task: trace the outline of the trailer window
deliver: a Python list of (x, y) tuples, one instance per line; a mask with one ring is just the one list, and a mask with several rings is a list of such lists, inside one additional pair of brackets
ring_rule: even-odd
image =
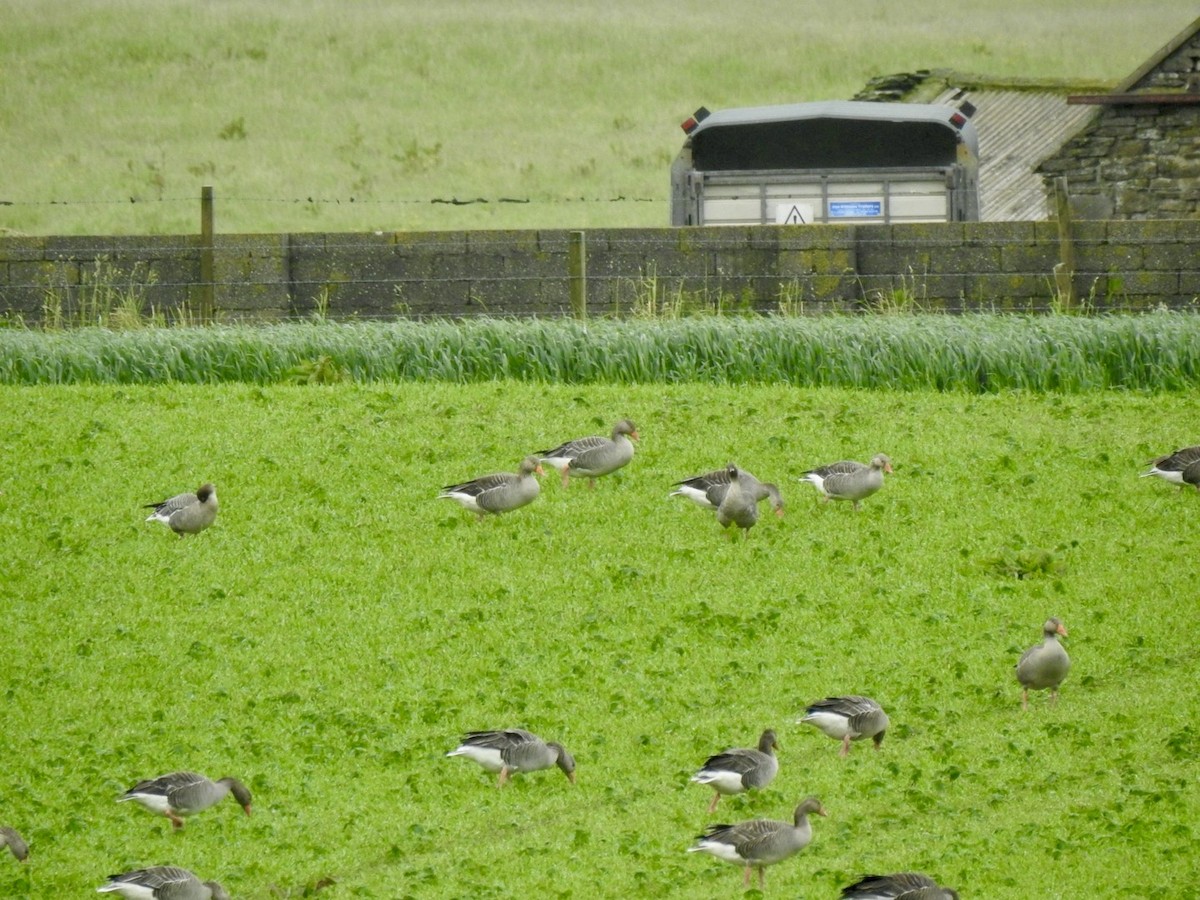
[(934, 166), (953, 165), (956, 160), (958, 137), (954, 128), (934, 122), (899, 122), (831, 118), (752, 123), (712, 128), (698, 132), (691, 140), (695, 169), (707, 171), (774, 169)]

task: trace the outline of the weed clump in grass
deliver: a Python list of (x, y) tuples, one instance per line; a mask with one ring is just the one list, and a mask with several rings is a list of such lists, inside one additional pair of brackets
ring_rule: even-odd
[(342, 383), (353, 380), (349, 372), (341, 366), (327, 353), (318, 357), (298, 363), (286, 370), (284, 380), (291, 383), (301, 385), (325, 385)]
[(1037, 576), (1059, 576), (1065, 573), (1066, 567), (1062, 560), (1057, 557), (1054, 551), (1040, 548), (1017, 549), (1009, 547), (995, 553), (987, 555), (978, 560), (978, 566), (987, 573), (1022, 580)]

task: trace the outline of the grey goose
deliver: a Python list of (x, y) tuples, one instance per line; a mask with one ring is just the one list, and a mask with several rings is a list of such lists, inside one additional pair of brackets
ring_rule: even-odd
[(756, 524), (759, 515), (758, 504), (754, 488), (750, 482), (744, 480), (740, 471), (735, 464), (731, 463), (725, 468), (730, 483), (716, 511), (716, 519), (723, 529), (732, 525), (746, 532)]
[(814, 485), (821, 494), (823, 501), (834, 500), (850, 500), (855, 510), (860, 509), (860, 501), (882, 489), (884, 472), (891, 474), (893, 469), (890, 459), (886, 454), (880, 453), (874, 456), (868, 466), (855, 461), (841, 461), (822, 466), (805, 472), (802, 479)]
[(687, 852), (706, 852), (722, 860), (744, 867), (743, 885), (749, 887), (752, 868), (758, 868), (760, 889), (765, 883), (764, 867), (783, 861), (801, 850), (811, 842), (812, 832), (808, 816), (811, 812), (824, 816), (828, 814), (817, 797), (807, 797), (794, 811), (793, 823), (759, 819), (745, 821), (734, 825), (720, 824), (711, 826)]
[(1023, 688), (1022, 707), (1028, 708), (1028, 695), (1030, 690), (1049, 690), (1051, 703), (1057, 699), (1058, 688), (1066, 677), (1070, 667), (1069, 656), (1058, 639), (1060, 635), (1067, 636), (1066, 628), (1058, 617), (1051, 617), (1043, 624), (1043, 641), (1023, 652), (1016, 666), (1016, 678)]
[(523, 507), (537, 498), (540, 492), (540, 485), (536, 476), (543, 474), (543, 468), (535, 457), (527, 456), (521, 463), (516, 473), (500, 473), (487, 475), (465, 482), (444, 487), (438, 495), (438, 499), (452, 499), (467, 509), (475, 512), (481, 521), (487, 514), (500, 514)]
[(552, 449), (538, 451), (536, 455), (542, 463), (550, 465), (561, 473), (563, 486), (567, 486), (571, 477), (586, 477), (590, 488), (595, 486), (595, 479), (618, 470), (630, 462), (634, 455), (634, 446), (631, 440), (639, 440), (636, 425), (630, 419), (622, 419), (615, 424), (610, 437), (592, 436), (570, 440)]
[(180, 494), (156, 503), (146, 504), (143, 508), (151, 508), (155, 511), (145, 520), (162, 522), (182, 538), (186, 534), (196, 534), (212, 525), (218, 512), (218, 500), (214, 485), (206, 482), (194, 493)]
[(1180, 449), (1151, 461), (1149, 471), (1142, 473), (1141, 477), (1156, 476), (1174, 484), (1178, 484), (1181, 490), (1188, 485), (1192, 485), (1200, 492), (1200, 445)]
[(225, 777), (215, 781), (195, 772), (181, 771), (141, 781), (132, 787), (119, 798), (118, 802), (135, 801), (150, 811), (164, 815), (171, 821), (174, 828), (179, 830), (184, 824), (183, 818), (200, 812), (216, 804), (231, 793), (247, 815), (251, 814), (251, 794), (244, 784), (236, 778)]
[(499, 773), (498, 786), (503, 786), (513, 774), (542, 770), (556, 766), (563, 772), (571, 783), (575, 783), (576, 761), (560, 743), (544, 741), (536, 735), (521, 729), (467, 732), (457, 747), (447, 752), (446, 757), (465, 756), (489, 772)]
[(714, 812), (722, 795), (731, 795), (763, 787), (772, 781), (778, 772), (778, 761), (774, 753), (778, 746), (777, 737), (772, 729), (763, 730), (756, 748), (735, 748), (710, 756), (701, 768), (690, 780), (713, 788), (715, 792), (707, 811)]
[(212, 881), (202, 881), (190, 871), (174, 866), (155, 866), (116, 875), (110, 875), (107, 883), (97, 888), (97, 892), (114, 892), (129, 900), (230, 900), (229, 895), (221, 885)]
[(886, 875), (868, 875), (851, 885), (843, 889), (840, 895), (841, 900), (960, 900), (957, 891), (940, 886), (934, 879), (919, 873), (906, 872)]
[(0, 849), (7, 847), (13, 856), (19, 861), (24, 861), (28, 858), (29, 850), (27, 843), (16, 830), (10, 827), (0, 827)]
[(840, 756), (848, 755), (851, 742), (868, 738), (873, 740), (875, 747), (879, 749), (890, 723), (887, 715), (878, 702), (868, 697), (855, 695), (824, 698), (811, 704), (797, 723), (812, 725), (828, 736), (842, 742)]
[[(705, 509), (717, 511), (732, 482), (727, 467), (679, 481), (675, 483), (669, 496), (683, 496)], [(773, 483), (761, 482), (752, 474), (744, 469), (739, 469), (743, 486), (749, 488), (757, 502), (769, 499), (776, 515), (781, 518), (784, 513), (784, 502), (777, 486)]]

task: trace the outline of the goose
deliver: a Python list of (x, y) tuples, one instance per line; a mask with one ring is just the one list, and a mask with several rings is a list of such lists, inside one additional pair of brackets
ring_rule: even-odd
[(29, 849), (27, 844), (21, 836), (15, 829), (6, 826), (0, 828), (0, 850), (7, 846), (11, 853), (18, 861), (22, 861), (26, 860), (29, 854)]
[(709, 785), (715, 792), (707, 811), (711, 814), (716, 808), (722, 795), (731, 795), (766, 786), (777, 775), (778, 761), (774, 753), (778, 746), (776, 734), (773, 730), (767, 728), (760, 737), (757, 748), (742, 748), (730, 749), (709, 757), (701, 768), (690, 780), (696, 783)]
[(201, 882), (198, 877), (188, 870), (174, 866), (155, 866), (110, 876), (107, 883), (97, 888), (97, 892), (114, 892), (129, 900), (230, 900), (229, 895), (221, 885), (212, 881)]
[(869, 465), (853, 461), (840, 461), (807, 471), (802, 479), (814, 485), (822, 495), (822, 500), (851, 500), (854, 510), (859, 510), (861, 500), (878, 491), (883, 485), (883, 475), (893, 473), (891, 461), (886, 454), (881, 453), (874, 456)]
[(765, 867), (782, 861), (800, 851), (812, 841), (812, 830), (807, 815), (812, 812), (825, 817), (827, 813), (818, 798), (809, 796), (795, 809), (793, 824), (771, 820), (755, 819), (733, 825), (721, 824), (710, 826), (704, 835), (699, 836), (696, 844), (687, 852), (707, 852), (720, 859), (744, 867), (743, 885), (749, 887), (752, 868), (758, 868), (760, 889), (764, 886), (765, 878), (764, 871)]
[(1027, 710), (1029, 690), (1050, 689), (1050, 702), (1056, 701), (1059, 687), (1067, 675), (1070, 665), (1069, 656), (1059, 641), (1058, 636), (1067, 636), (1066, 628), (1058, 617), (1051, 617), (1043, 625), (1043, 641), (1023, 652), (1016, 666), (1016, 677), (1023, 689), (1022, 708)]
[(169, 527), (182, 538), (186, 534), (196, 534), (212, 525), (218, 512), (218, 500), (214, 485), (206, 482), (194, 493), (181, 494), (156, 503), (147, 504), (142, 508), (153, 508), (154, 512), (145, 521), (160, 521)]
[(1142, 473), (1141, 477), (1156, 476), (1180, 486), (1180, 491), (1187, 485), (1193, 485), (1200, 492), (1200, 445), (1180, 449), (1151, 461), (1149, 471)]
[(878, 702), (870, 698), (856, 695), (830, 697), (814, 702), (806, 708), (804, 716), (798, 720), (798, 724), (810, 724), (828, 736), (842, 742), (840, 753), (843, 757), (848, 755), (851, 742), (871, 737), (877, 750), (882, 743), (890, 720)]
[[(716, 511), (730, 486), (731, 480), (727, 467), (679, 481), (671, 485), (676, 489), (670, 492), (669, 496), (683, 496), (705, 509)], [(784, 502), (776, 484), (761, 482), (745, 469), (739, 469), (743, 486), (751, 485), (756, 501), (770, 499), (773, 509), (778, 517), (782, 517), (784, 513)]]
[[(720, 505), (730, 485), (731, 480), (726, 467), (680, 481), (672, 485), (675, 489), (668, 496), (682, 496), (692, 501), (703, 508), (715, 511)], [(761, 482), (745, 469), (739, 469), (743, 486), (750, 486), (756, 501), (770, 499), (773, 510), (778, 517), (782, 518), (784, 514), (784, 502), (776, 484)]]
[(843, 900), (959, 900), (959, 894), (955, 890), (939, 886), (935, 880), (923, 874), (906, 872), (886, 875), (871, 875), (865, 876), (855, 883), (843, 889), (840, 896)]
[(639, 436), (635, 425), (630, 419), (622, 419), (615, 424), (610, 438), (591, 436), (568, 441), (555, 448), (536, 452), (540, 462), (547, 464), (561, 472), (563, 488), (567, 487), (570, 477), (587, 477), (589, 487), (594, 488), (596, 478), (614, 472), (629, 463), (634, 455), (634, 446), (631, 440), (638, 440)]
[(251, 813), (251, 794), (242, 782), (235, 778), (226, 777), (213, 781), (198, 773), (181, 771), (142, 781), (135, 785), (118, 798), (118, 802), (133, 800), (152, 812), (163, 814), (170, 819), (174, 828), (179, 829), (184, 826), (183, 818), (200, 812), (214, 805), (231, 792), (248, 817)]
[(453, 499), (466, 509), (476, 512), (480, 521), (488, 514), (499, 514), (519, 508), (532, 502), (540, 494), (540, 485), (536, 476), (544, 474), (543, 468), (535, 457), (528, 456), (521, 462), (517, 473), (499, 473), (482, 476), (473, 480), (444, 487), (438, 495), (438, 499)]
[(731, 462), (726, 469), (730, 483), (716, 511), (716, 519), (723, 529), (733, 525), (748, 533), (750, 528), (757, 522), (759, 513), (757, 500), (752, 485), (743, 481), (740, 470)]
[(487, 771), (499, 773), (498, 786), (502, 787), (513, 774), (542, 770), (557, 765), (571, 783), (575, 783), (576, 761), (563, 746), (556, 742), (547, 742), (527, 731), (519, 729), (469, 732), (462, 738), (458, 747), (446, 753), (446, 757), (465, 756), (478, 764)]

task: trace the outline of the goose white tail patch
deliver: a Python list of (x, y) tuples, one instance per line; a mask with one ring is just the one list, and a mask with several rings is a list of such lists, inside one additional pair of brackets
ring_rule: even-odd
[(850, 733), (849, 721), (846, 717), (838, 714), (825, 712), (815, 712), (804, 716), (798, 721), (803, 724), (811, 724), (827, 735), (834, 738), (843, 738)]
[(723, 794), (739, 793), (744, 790), (741, 774), (727, 771), (720, 771), (702, 770), (692, 777), (690, 781), (711, 786), (716, 791)]
[(712, 504), (709, 502), (706, 491), (690, 486), (684, 485), (671, 492), (670, 496), (682, 496), (703, 507), (708, 508), (712, 508)]
[(504, 765), (500, 752), (493, 748), (480, 747), (471, 745), (462, 745), (446, 753), (447, 756), (465, 756), (490, 772), (500, 772)]
[(728, 862), (738, 864), (743, 862), (743, 858), (738, 853), (734, 845), (711, 839), (702, 839), (698, 844), (688, 849), (688, 852), (707, 852), (720, 859)]
[(439, 499), (450, 499), (455, 501), (465, 508), (472, 511), (479, 512), (480, 510), (475, 496), (462, 492), (444, 492), (438, 495)]
[(1179, 484), (1183, 484), (1183, 471), (1177, 471), (1163, 470), (1156, 467), (1147, 472), (1142, 474), (1142, 477), (1152, 476), (1156, 476), (1172, 483)]
[(97, 888), (97, 892), (119, 892), (121, 896), (130, 900), (155, 900), (155, 893), (154, 889), (141, 885), (114, 882)]
[(147, 809), (160, 814), (165, 814), (169, 808), (169, 804), (166, 796), (162, 794), (146, 793), (136, 793), (120, 797), (117, 802), (124, 802), (130, 800), (135, 801)]

